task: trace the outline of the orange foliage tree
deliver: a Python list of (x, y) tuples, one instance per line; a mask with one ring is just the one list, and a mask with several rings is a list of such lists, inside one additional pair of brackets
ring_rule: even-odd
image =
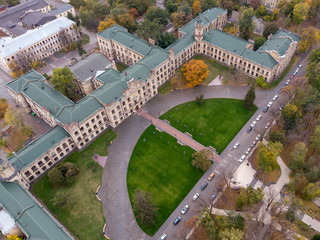
[(108, 18), (110, 19), (105, 19), (105, 21), (101, 21), (99, 24), (98, 31), (99, 29), (99, 33), (100, 32), (114, 25), (115, 23), (116, 25), (116, 21), (112, 18)]
[(128, 14), (132, 16), (134, 18), (138, 17), (139, 15), (139, 13), (137, 9), (135, 8), (130, 9), (128, 10)]
[(184, 75), (186, 79), (189, 83), (188, 84), (189, 87), (193, 87), (200, 84), (200, 83), (208, 77), (209, 73), (208, 67), (203, 60), (195, 60), (193, 59), (183, 65), (181, 69), (181, 70)]
[(201, 10), (201, 5), (200, 0), (194, 0), (192, 7), (194, 15), (197, 16)]

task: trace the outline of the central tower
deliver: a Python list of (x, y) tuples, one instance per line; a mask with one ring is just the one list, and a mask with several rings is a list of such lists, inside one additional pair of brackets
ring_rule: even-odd
[(203, 22), (201, 17), (198, 17), (196, 22), (195, 27), (194, 36), (197, 42), (203, 41), (202, 40), (204, 35)]

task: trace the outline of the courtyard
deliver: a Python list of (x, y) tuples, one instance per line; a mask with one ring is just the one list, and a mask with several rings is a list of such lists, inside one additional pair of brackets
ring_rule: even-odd
[[(91, 158), (94, 154), (98, 154), (102, 156), (108, 156), (108, 144), (116, 137), (116, 133), (111, 130), (108, 130), (81, 152), (74, 152), (65, 159), (64, 162), (73, 162), (79, 169), (79, 173), (76, 177), (75, 181), (70, 185), (65, 187), (57, 187), (51, 184), (47, 174), (38, 180), (33, 186), (32, 191), (50, 210), (78, 239), (105, 239), (103, 235), (103, 227), (106, 221), (103, 215), (102, 206), (96, 197), (96, 190), (101, 185), (103, 168)], [(67, 194), (67, 202), (66, 206), (62, 207), (55, 206), (52, 200), (59, 190)]]

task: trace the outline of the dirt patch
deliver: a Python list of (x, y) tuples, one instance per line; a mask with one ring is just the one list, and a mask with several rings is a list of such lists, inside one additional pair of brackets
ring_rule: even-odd
[(16, 152), (20, 150), (21, 149), (28, 138), (28, 137), (23, 134), (20, 130), (21, 129), (13, 128), (12, 129), (10, 132), (10, 135), (6, 138), (5, 139), (7, 143), (6, 145), (9, 150), (10, 151), (14, 151)]
[(236, 210), (236, 201), (239, 195), (240, 191), (241, 190), (226, 189), (222, 194), (218, 200), (215, 204), (214, 207), (220, 209), (232, 210)]

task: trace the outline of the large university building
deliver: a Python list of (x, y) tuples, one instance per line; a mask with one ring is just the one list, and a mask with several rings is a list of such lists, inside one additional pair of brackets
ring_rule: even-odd
[(74, 150), (81, 150), (109, 127), (113, 128), (117, 126), (159, 92), (158, 88), (172, 77), (177, 69), (184, 63), (197, 54), (203, 54), (223, 64), (234, 67), (251, 77), (263, 76), (269, 82), (276, 78), (288, 65), (297, 48), (299, 37), (291, 33), (281, 30), (274, 34), (258, 51), (253, 51), (249, 42), (219, 30), (227, 21), (227, 12), (219, 8), (213, 8), (203, 13), (179, 30), (179, 39), (166, 49), (155, 46), (135, 36), (119, 25), (115, 25), (98, 34), (98, 42), (101, 50), (110, 61), (117, 60), (129, 66), (126, 70), (120, 72), (112, 67), (105, 71), (97, 71), (93, 79), (89, 76), (83, 76), (84, 82), (89, 78), (93, 88), (86, 88), (86, 95), (80, 102), (75, 103), (58, 92), (45, 82), (45, 77), (33, 70), (9, 83), (7, 88), (17, 105), (29, 112), (34, 112), (53, 128), (12, 156), (8, 161), (12, 172), (16, 172), (15, 179), (28, 190), (31, 183), (63, 159)]

